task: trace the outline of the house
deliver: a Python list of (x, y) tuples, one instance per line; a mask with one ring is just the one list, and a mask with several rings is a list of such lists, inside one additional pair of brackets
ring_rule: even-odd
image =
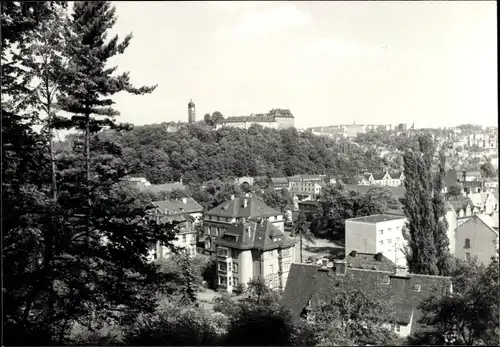
[(477, 256), (478, 263), (486, 264), (490, 262), (492, 256), (498, 256), (498, 240), (499, 236), (498, 231), (490, 226), (481, 218), (475, 215), (471, 217), (457, 228), (455, 232), (455, 255), (457, 258), (469, 260)]
[(300, 196), (307, 196), (313, 199), (319, 196), (323, 185), (314, 181), (301, 181), (299, 182), (291, 181), (289, 190), (290, 194)]
[(474, 207), (478, 209), (480, 214), (491, 214), (498, 211), (498, 201), (492, 193), (487, 193), (483, 192), (481, 193), (477, 193), (469, 194), (468, 197), (472, 203)]
[(368, 253), (372, 254), (381, 253), (397, 265), (406, 266), (407, 264), (403, 249), (406, 242), (403, 236), (403, 229), (408, 219), (404, 216), (386, 214), (379, 214), (363, 217), (352, 218), (345, 221), (345, 248), (346, 252), (356, 251), (360, 253)]
[[(173, 242), (174, 246), (185, 249), (190, 256), (196, 255), (196, 250), (197, 232), (196, 227), (200, 225), (204, 208), (196, 202), (193, 198), (186, 197), (179, 200), (175, 200), (153, 201), (147, 206), (149, 218), (155, 220), (158, 224), (178, 222), (177, 229), (177, 238)], [(152, 248), (152, 259), (157, 260), (161, 260), (168, 256), (170, 250), (158, 242)]]
[(498, 189), (499, 185), (498, 184), (498, 178), (494, 177), (496, 178), (484, 178), (483, 181), (484, 189), (487, 191), (495, 189)]
[(215, 240), (217, 259), (218, 287), (231, 293), (234, 287), (240, 284), (246, 285), (249, 281), (258, 277), (263, 278), (270, 287), (281, 291), (285, 288), (290, 267), (295, 257), (295, 242), (287, 236), (272, 223), (263, 218), (257, 220), (253, 219), (233, 224), (223, 231), (221, 237)]
[(230, 200), (223, 203), (205, 213), (203, 222), (204, 232), (203, 242), (205, 247), (203, 253), (212, 254), (216, 251), (214, 241), (222, 235), (232, 224), (240, 222), (245, 222), (251, 218), (264, 218), (268, 220), (282, 232), (284, 229), (284, 222), (283, 215), (278, 211), (268, 206), (261, 200), (251, 196), (249, 193), (244, 196), (235, 197), (233, 194)]
[(479, 171), (461, 171), (457, 172), (457, 177), (460, 182), (464, 182), (481, 181), (481, 172)]
[(461, 199), (450, 200), (449, 202), (452, 207), (457, 215), (457, 227), (459, 226), (472, 216), (479, 213), (478, 208), (474, 206), (470, 199), (466, 198), (459, 198)]
[(422, 314), (417, 306), (436, 289), (445, 292), (452, 292), (451, 278), (447, 277), (410, 274), (405, 269), (397, 267), (394, 271), (349, 267), (346, 261), (337, 260), (333, 263), (321, 267), (316, 265), (294, 263), (291, 267), (286, 287), (282, 299), (283, 305), (291, 311), (293, 319), (297, 321), (304, 319), (315, 319), (310, 314), (310, 308), (323, 300), (328, 300), (334, 291), (341, 289), (347, 290), (360, 289), (368, 293), (372, 292), (377, 288), (381, 289), (383, 297), (394, 302), (395, 316), (395, 321), (390, 322), (388, 317), (387, 329), (392, 329), (400, 337), (404, 338), (418, 330), (420, 326), (418, 322)]
[(272, 109), (269, 113), (265, 114), (252, 114), (248, 116), (229, 117), (216, 124), (216, 129), (226, 126), (236, 127), (244, 129), (248, 129), (252, 124), (257, 124), (263, 127), (277, 129), (284, 129), (294, 127), (294, 117), (290, 110), (286, 109)]
[(397, 187), (402, 186), (404, 180), (404, 176), (403, 172), (396, 172), (391, 175), (387, 170), (385, 173), (381, 174), (364, 173), (363, 175), (358, 177), (358, 185), (371, 185), (388, 186)]
[(321, 207), (319, 201), (307, 200), (309, 201), (302, 201), (298, 202), (298, 207), (299, 213), (304, 213), (305, 216), (310, 218), (311, 217), (317, 214), (322, 212)]
[(285, 177), (272, 177), (271, 180), (273, 189), (278, 190), (289, 189), (289, 182), (287, 178)]

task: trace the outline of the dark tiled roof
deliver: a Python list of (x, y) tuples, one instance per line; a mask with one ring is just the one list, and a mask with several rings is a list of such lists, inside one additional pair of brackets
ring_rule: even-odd
[(203, 212), (203, 207), (196, 202), (193, 198), (190, 197), (179, 200), (174, 200), (154, 201), (150, 203), (154, 206), (159, 209), (160, 213), (164, 214), (173, 215), (189, 213)]
[(373, 215), (361, 217), (352, 218), (345, 221), (353, 221), (367, 223), (378, 223), (387, 221), (391, 221), (401, 219), (406, 217), (400, 215), (382, 214), (376, 214), (378, 215)]
[(289, 183), (287, 178), (285, 177), (275, 177), (271, 178), (272, 183), (275, 184), (287, 184)]
[(249, 122), (276, 122), (275, 118), (270, 116), (262, 115), (253, 115), (249, 116), (229, 117), (223, 121), (221, 122), (226, 123)]
[(290, 111), (289, 109), (274, 109), (269, 112), (269, 114), (270, 116), (286, 118), (294, 118), (294, 117)]
[(450, 200), (449, 203), (457, 213), (459, 211), (462, 209), (467, 209), (465, 208), (469, 205), (471, 205), (471, 201), (467, 198), (462, 198), (460, 199)]
[[(379, 286), (373, 285), (381, 282), (384, 276), (389, 276), (391, 282), (386, 285), (381, 284), (383, 299), (391, 299), (394, 304), (395, 314), (399, 323), (408, 324), (412, 313), (413, 317), (412, 332), (418, 329), (420, 313), (417, 307), (431, 292), (436, 287), (444, 291), (450, 289), (451, 281), (449, 277), (432, 276), (409, 274), (405, 276), (395, 276), (394, 272), (357, 269), (348, 267), (345, 275), (336, 274), (333, 270), (321, 269), (315, 265), (292, 263), (282, 299), (283, 304), (290, 309), (294, 318), (298, 319), (310, 300), (313, 304), (320, 300), (327, 299), (337, 288), (352, 289), (360, 289), (369, 293)], [(414, 291), (414, 285), (420, 285), (420, 291)]]
[(356, 255), (354, 256), (353, 252), (350, 252), (344, 259), (347, 263), (349, 267), (353, 268), (373, 270), (387, 271), (392, 272), (396, 270), (396, 265), (391, 260), (386, 257), (382, 255), (381, 256), (380, 260), (378, 260), (375, 254), (366, 253), (362, 253), (356, 252)]
[(302, 177), (300, 175), (296, 175), (294, 176), (288, 176), (287, 179), (289, 182), (300, 182), (302, 181)]
[(373, 174), (374, 180), (382, 180), (386, 173), (387, 172), (381, 172)]
[(240, 249), (250, 249), (269, 250), (277, 248), (285, 248), (294, 246), (295, 242), (268, 221), (263, 220), (262, 222), (253, 221), (242, 223), (236, 223), (232, 225), (222, 234), (220, 238), (215, 241), (217, 245)]
[(140, 191), (149, 191), (154, 193), (169, 192), (170, 192), (174, 190), (181, 190), (183, 191), (187, 188), (181, 183), (177, 183), (176, 181), (176, 183), (154, 184), (147, 186), (144, 185), (139, 183), (137, 186), (138, 187)]
[[(262, 201), (254, 197), (243, 197), (236, 197), (232, 200), (227, 201), (214, 208), (205, 214), (210, 215), (225, 217), (230, 217), (234, 218), (238, 217), (242, 218), (257, 217), (263, 217), (276, 216), (281, 214), (281, 213), (268, 206)], [(247, 200), (247, 205), (248, 206), (244, 207), (244, 201)]]

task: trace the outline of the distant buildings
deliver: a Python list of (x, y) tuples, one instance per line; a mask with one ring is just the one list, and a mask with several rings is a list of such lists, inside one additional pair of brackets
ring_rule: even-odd
[[(152, 201), (148, 206), (148, 216), (159, 224), (178, 222), (177, 229), (177, 238), (173, 242), (174, 246), (184, 249), (189, 256), (195, 256), (197, 253), (196, 249), (197, 233), (196, 228), (201, 222), (203, 212), (203, 208), (193, 198), (184, 198), (177, 200)], [(151, 260), (161, 261), (167, 257), (170, 251), (167, 247), (158, 242), (151, 247)]]
[(387, 171), (382, 174), (378, 174), (366, 173), (362, 175), (357, 178), (359, 185), (366, 185), (387, 186), (398, 187), (403, 185), (404, 179), (405, 177), (403, 172), (395, 172), (391, 174)]
[(216, 124), (216, 129), (226, 126), (237, 127), (243, 129), (248, 129), (251, 125), (256, 124), (260, 125), (263, 127), (277, 129), (284, 129), (294, 127), (294, 117), (290, 110), (286, 109), (274, 109), (265, 114), (252, 114), (248, 116), (229, 117), (221, 121), (221, 123)]
[(195, 104), (191, 99), (190, 102), (188, 104), (188, 122), (191, 123), (195, 123), (196, 121), (196, 109)]
[(407, 266), (405, 255), (403, 250), (406, 242), (403, 236), (403, 229), (406, 223), (407, 218), (403, 216), (384, 214), (374, 215), (349, 219), (345, 220), (345, 245), (346, 253), (353, 251), (372, 254), (381, 253), (397, 265), (402, 266)]
[(167, 192), (171, 192), (175, 190), (179, 190), (184, 191), (186, 190), (186, 186), (182, 183), (182, 179), (180, 182), (176, 182), (159, 184), (151, 184), (146, 178), (142, 177), (127, 177), (122, 180), (132, 183), (130, 184), (136, 187), (141, 191), (144, 192), (158, 193)]

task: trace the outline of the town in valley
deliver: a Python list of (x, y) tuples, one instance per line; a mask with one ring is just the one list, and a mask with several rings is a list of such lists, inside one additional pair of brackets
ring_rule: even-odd
[[(325, 82), (320, 79), (297, 92), (292, 85), (254, 91), (258, 98), (276, 99), (253, 107), (254, 93), (243, 94), (230, 75), (237, 74), (250, 86), (255, 72), (233, 70), (241, 56), (251, 53), (257, 70), (266, 64), (253, 49), (265, 45), (266, 35), (281, 35), (295, 25), (306, 33), (313, 17), (321, 24), (319, 8), (332, 12), (339, 4), (291, 2), (142, 3), (40, 1), (2, 3), (2, 115), (3, 345), (172, 345), (255, 346), (496, 345), (500, 343), (498, 126), (489, 126), (484, 113), (470, 114), (468, 121), (452, 117), (438, 126), (440, 115), (401, 114), (384, 117), (377, 107), (389, 112), (393, 106), (373, 106), (373, 115), (306, 113), (296, 98)], [(169, 95), (155, 79), (163, 71), (143, 72), (145, 83), (135, 85), (136, 68), (148, 71), (148, 64), (158, 64), (153, 56), (136, 65), (114, 58), (136, 49), (138, 61), (153, 42), (143, 32), (125, 37), (123, 21), (149, 13), (151, 22), (156, 21), (162, 16), (180, 31), (167, 34), (164, 39), (184, 42), (163, 56), (160, 66), (172, 56), (181, 77), (170, 76)], [(193, 24), (203, 6), (228, 18), (269, 6), (253, 21), (246, 19), (241, 26), (218, 29), (214, 40), (222, 46), (216, 56), (232, 58), (222, 65), (204, 41), (212, 27), (199, 28)], [(341, 56), (339, 43), (334, 50), (317, 50), (317, 56), (332, 54), (332, 59), (380, 60), (379, 51), (352, 47)], [(460, 9), (480, 23), (494, 7), (480, 1)], [(305, 54), (300, 63), (309, 62), (308, 78), (331, 65)], [(278, 59), (268, 77), (256, 82), (258, 86), (294, 65)], [(361, 110), (365, 101), (347, 98), (341, 109)], [(251, 29), (257, 23), (271, 31), (254, 39)], [(192, 61), (225, 74), (223, 78), (192, 66)], [(208, 56), (200, 58), (183, 51), (192, 45)], [(172, 115), (158, 106), (164, 104), (183, 113)], [(206, 74), (213, 84), (197, 81), (197, 74)], [(181, 13), (194, 13), (192, 21), (180, 21)], [(181, 80), (187, 71), (194, 71), (186, 85)], [(435, 11), (453, 11), (452, 2)], [(343, 96), (332, 96), (325, 104), (336, 103)], [(434, 101), (431, 91), (419, 103)], [(207, 100), (221, 94), (217, 106)], [(395, 82), (380, 76), (380, 85)], [(288, 29), (276, 29), (287, 21), (291, 17)], [(137, 20), (150, 31), (153, 24)], [(276, 11), (282, 20), (271, 19)], [(396, 59), (411, 59), (402, 53)], [(188, 41), (199, 34), (200, 41)]]

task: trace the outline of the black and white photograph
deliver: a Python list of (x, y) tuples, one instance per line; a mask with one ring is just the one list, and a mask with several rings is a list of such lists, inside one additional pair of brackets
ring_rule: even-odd
[(1, 118), (2, 346), (494, 346), (500, 345), (497, 1), (331, 1), (1, 1)]

